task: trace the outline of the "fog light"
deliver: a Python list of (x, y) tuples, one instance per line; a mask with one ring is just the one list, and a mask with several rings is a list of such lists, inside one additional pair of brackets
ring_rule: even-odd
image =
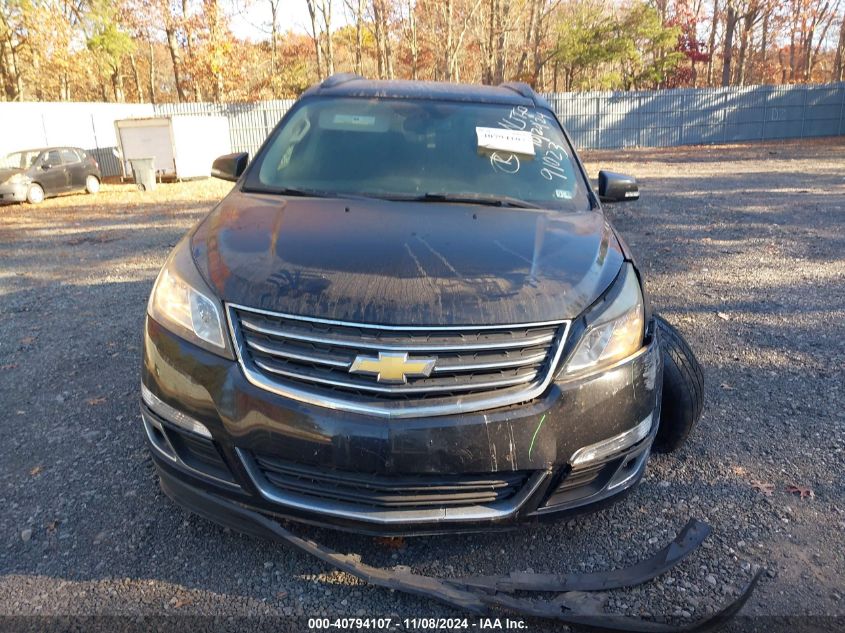
[(648, 436), (652, 425), (652, 413), (634, 428), (602, 441), (578, 449), (572, 456), (570, 462), (572, 467), (595, 461), (600, 461), (607, 457), (622, 451), (636, 444)]
[(168, 422), (201, 436), (211, 439), (211, 433), (202, 423), (179, 411), (164, 402), (151, 392), (143, 383), (141, 386), (142, 400), (151, 410)]

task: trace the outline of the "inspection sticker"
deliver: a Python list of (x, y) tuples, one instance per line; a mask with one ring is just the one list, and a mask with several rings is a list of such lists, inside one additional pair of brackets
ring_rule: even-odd
[(340, 125), (347, 125), (361, 127), (373, 127), (376, 122), (375, 116), (344, 114), (335, 114), (334, 119), (334, 123)]
[(496, 128), (480, 127), (476, 127), (476, 130), (479, 148), (494, 151), (498, 151), (532, 156), (536, 155), (532, 135), (530, 131), (508, 130)]

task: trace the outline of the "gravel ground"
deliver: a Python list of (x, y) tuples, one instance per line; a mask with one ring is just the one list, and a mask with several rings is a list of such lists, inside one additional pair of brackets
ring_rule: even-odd
[[(845, 288), (845, 139), (821, 142), (591, 153), (586, 156), (591, 174), (603, 166), (641, 179), (642, 200), (607, 210), (639, 258), (655, 306), (684, 332), (705, 368), (707, 382), (705, 415), (686, 448), (674, 455), (653, 457), (644, 481), (626, 500), (598, 513), (569, 521), (491, 535), (429, 537), (387, 542), (304, 527), (297, 531), (377, 565), (406, 565), (422, 573), (451, 576), (531, 569), (538, 571), (599, 570), (630, 564), (666, 543), (691, 516), (710, 521), (715, 532), (702, 548), (668, 575), (640, 588), (600, 595), (596, 607), (608, 613), (699, 618), (737, 594), (759, 565), (769, 570), (744, 613), (756, 616), (795, 616), (811, 630), (831, 629), (834, 622), (805, 616), (845, 616), (845, 389), (843, 385)], [(227, 184), (212, 181), (163, 186), (144, 196), (129, 186), (107, 185), (99, 196), (67, 196), (33, 206), (0, 207), (0, 615), (231, 615), (239, 632), (265, 622), (256, 616), (303, 615), (415, 617), (458, 614), (425, 600), (369, 587), (298, 552), (225, 530), (182, 511), (161, 494), (143, 440), (137, 407), (142, 317), (151, 283), (169, 248), (227, 191)], [(769, 619), (758, 617), (734, 626), (772, 628)], [(528, 630), (546, 630), (542, 623), (527, 622)], [(165, 629), (190, 619), (167, 619)], [(806, 499), (789, 491), (793, 486), (808, 493)], [(269, 619), (277, 631), (286, 620)], [(38, 629), (49, 621), (29, 619)]]

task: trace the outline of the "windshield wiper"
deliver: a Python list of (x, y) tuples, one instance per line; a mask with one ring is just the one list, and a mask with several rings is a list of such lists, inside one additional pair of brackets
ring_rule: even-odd
[(305, 197), (318, 197), (325, 198), (338, 197), (338, 194), (328, 191), (316, 190), (293, 187), (270, 187), (246, 188), (243, 189), (248, 192)]
[(417, 197), (409, 198), (410, 200), (426, 202), (467, 203), (479, 204), (492, 206), (522, 208), (538, 209), (542, 207), (535, 204), (515, 197), (494, 195), (490, 194), (468, 193), (428, 192)]

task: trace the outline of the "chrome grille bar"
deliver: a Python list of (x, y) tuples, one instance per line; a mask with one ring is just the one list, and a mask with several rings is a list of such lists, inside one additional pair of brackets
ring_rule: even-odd
[(337, 360), (326, 355), (314, 354), (290, 350), (283, 346), (266, 343), (262, 343), (251, 340), (245, 341), (249, 347), (269, 355), (286, 359), (301, 361), (307, 363), (328, 365), (334, 367), (347, 368), (351, 365), (351, 361), (341, 360)]
[[(328, 408), (385, 417), (414, 417), (450, 414), (496, 408), (537, 398), (548, 387), (558, 363), (570, 324), (566, 321), (486, 326), (384, 326), (296, 316), (228, 304), (227, 313), (238, 359), (245, 376), (254, 385), (292, 399)], [(403, 361), (411, 368), (434, 364), (425, 372), (402, 374)], [(391, 369), (383, 381), (379, 375), (380, 362)], [(370, 364), (370, 369), (355, 370), (356, 360)], [(398, 375), (395, 364), (397, 353), (401, 360)], [(392, 360), (382, 359), (382, 354), (395, 356)]]
[(465, 363), (455, 362), (451, 362), (447, 359), (435, 366), (433, 373), (475, 371), (480, 370), (512, 368), (532, 365), (541, 363), (546, 358), (547, 350), (543, 350), (532, 355), (523, 357), (498, 361), (482, 362), (471, 362)]
[(304, 342), (369, 350), (407, 352), (434, 352), (473, 351), (528, 347), (551, 343), (554, 337), (554, 332), (524, 339), (503, 341), (487, 343), (457, 343), (449, 344), (415, 343), (393, 343), (351, 338), (340, 336), (329, 336), (267, 326), (259, 323), (249, 318), (241, 318), (241, 325), (247, 329), (270, 336)]
[(256, 359), (255, 364), (266, 371), (283, 376), (357, 391), (358, 390), (386, 394), (402, 394), (443, 393), (475, 390), (480, 389), (493, 389), (507, 387), (531, 382), (535, 377), (535, 373), (500, 379), (473, 383), (455, 384), (428, 384), (424, 386), (379, 386), (356, 381), (326, 378), (303, 371), (291, 371), (280, 367), (276, 367)]

